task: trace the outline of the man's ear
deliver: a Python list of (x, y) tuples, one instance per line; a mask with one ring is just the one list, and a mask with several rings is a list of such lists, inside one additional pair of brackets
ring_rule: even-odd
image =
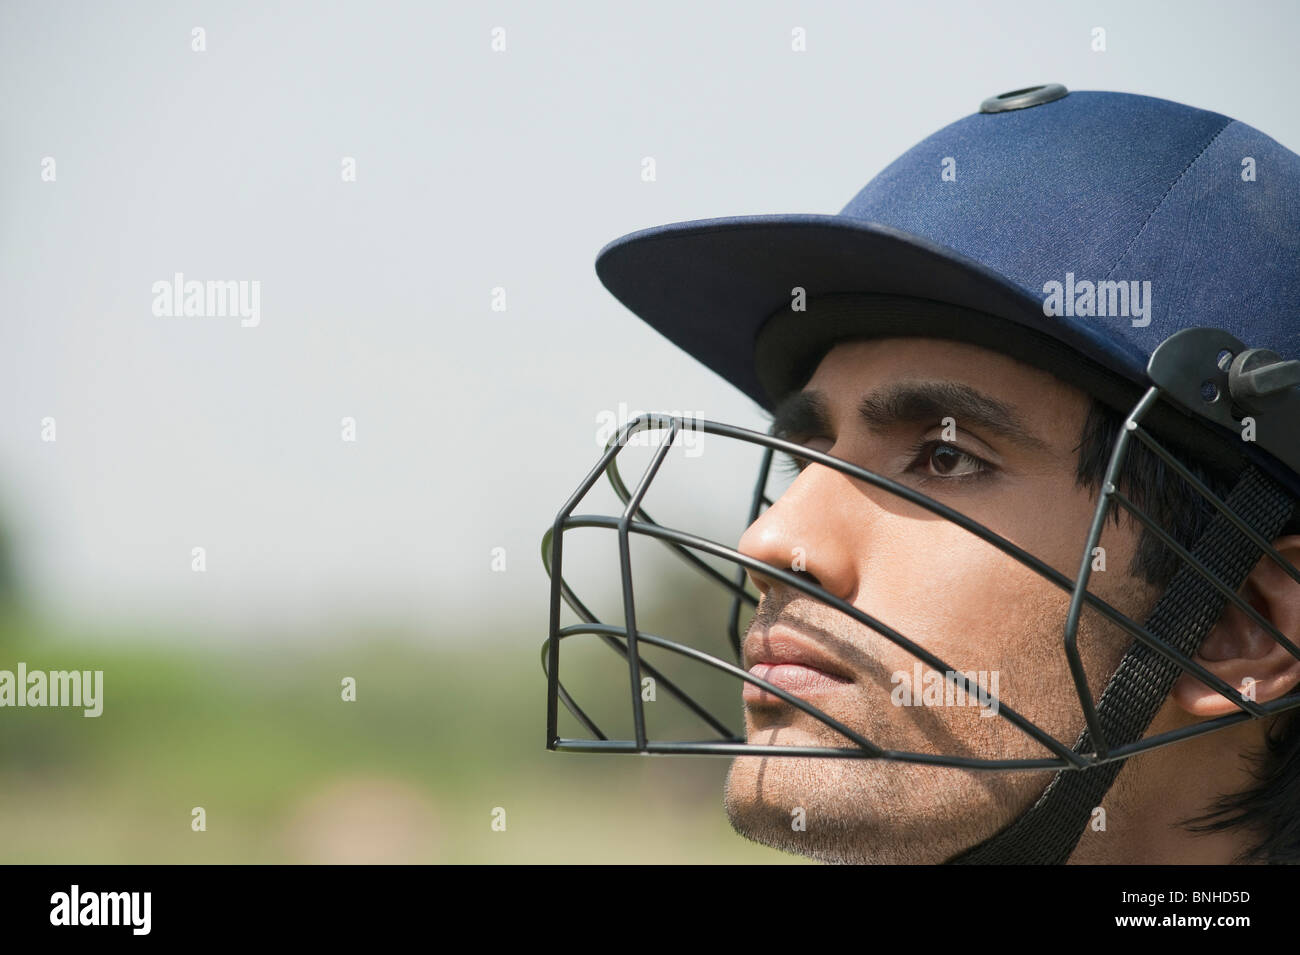
[[(1282, 697), (1300, 682), (1300, 662), (1285, 649), (1263, 628), (1235, 605), (1229, 604), (1220, 620), (1207, 636), (1194, 660), (1227, 683), (1261, 703)], [(1256, 611), (1294, 644), (1300, 647), (1300, 585), (1269, 557), (1265, 555), (1247, 578), (1240, 593)], [(1213, 717), (1235, 712), (1240, 708), (1190, 673), (1183, 672), (1174, 686), (1171, 697), (1181, 708), (1194, 716)], [(1300, 567), (1300, 534), (1274, 540), (1273, 547), (1293, 566)]]

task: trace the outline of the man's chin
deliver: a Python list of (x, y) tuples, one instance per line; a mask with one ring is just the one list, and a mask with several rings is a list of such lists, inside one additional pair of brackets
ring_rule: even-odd
[[(973, 773), (889, 760), (744, 756), (733, 759), (725, 783), (724, 806), (734, 831), (751, 841), (827, 863), (854, 864), (941, 864), (991, 834), (1002, 824), (994, 805), (982, 805), (989, 796)], [(782, 740), (789, 745), (827, 745), (823, 740)], [(982, 808), (988, 811), (980, 826), (970, 813)]]
[(783, 757), (737, 757), (731, 764), (724, 791), (724, 805), (731, 825), (738, 834), (759, 844), (826, 863), (841, 864), (875, 864), (943, 862), (943, 857), (929, 858), (934, 842), (904, 840), (898, 830), (890, 828), (891, 820), (897, 825), (897, 809), (860, 796), (868, 769), (861, 760)]

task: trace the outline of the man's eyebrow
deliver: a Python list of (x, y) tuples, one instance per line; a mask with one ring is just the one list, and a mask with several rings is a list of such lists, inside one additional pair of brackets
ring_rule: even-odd
[(769, 429), (771, 435), (787, 440), (795, 440), (829, 433), (829, 417), (824, 396), (819, 391), (801, 391), (790, 394), (780, 402), (774, 413), (774, 419)]
[(951, 416), (960, 428), (987, 430), (1033, 451), (1048, 451), (1048, 445), (1028, 428), (1019, 414), (1009, 405), (970, 386), (950, 381), (903, 382), (871, 393), (860, 399), (858, 410), (860, 417), (873, 430), (883, 430), (901, 423), (913, 422), (938, 424), (942, 418)]
[[(1047, 444), (1027, 427), (1020, 416), (1011, 406), (970, 386), (948, 381), (903, 382), (875, 391), (862, 397), (858, 405), (859, 416), (871, 430), (880, 431), (906, 423), (939, 424), (944, 417), (952, 416), (960, 427), (988, 430), (1033, 451), (1048, 450)], [(790, 394), (778, 405), (770, 431), (772, 435), (789, 440), (829, 435), (830, 423), (825, 396), (819, 391), (811, 390)]]

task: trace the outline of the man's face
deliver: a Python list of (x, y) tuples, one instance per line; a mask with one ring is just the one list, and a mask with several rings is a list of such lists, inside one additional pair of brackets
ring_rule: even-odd
[[(1079, 566), (1096, 499), (1076, 483), (1077, 449), (1090, 400), (1083, 393), (1038, 370), (979, 347), (933, 339), (886, 339), (838, 344), (822, 360), (804, 391), (779, 408), (774, 433), (895, 480), (962, 512), (1073, 579)], [(968, 672), (1007, 705), (1070, 747), (1084, 725), (1062, 645), (1068, 594), (977, 536), (898, 497), (822, 465), (808, 464), (740, 540), (741, 552), (776, 566), (801, 570), (816, 584), (935, 654), (955, 670)], [(828, 861), (937, 863), (988, 837), (1024, 811), (1050, 779), (1050, 772), (964, 770), (884, 760), (740, 757), (733, 762), (727, 782), (725, 807), (736, 831), (760, 842)], [(744, 645), (746, 668), (809, 702), (887, 750), (988, 758), (1042, 758), (1053, 754), (1007, 720), (946, 693), (937, 703), (915, 680), (917, 659), (879, 633), (792, 588), (751, 573), (762, 598)], [(853, 745), (827, 725), (747, 683), (744, 691), (747, 736), (751, 743), (843, 747)], [(1139, 620), (1155, 596), (1128, 573), (1138, 534), (1127, 521), (1102, 535), (1106, 570), (1094, 574), (1090, 590)], [(1080, 625), (1079, 645), (1094, 698), (1119, 661), (1128, 638), (1089, 611)]]

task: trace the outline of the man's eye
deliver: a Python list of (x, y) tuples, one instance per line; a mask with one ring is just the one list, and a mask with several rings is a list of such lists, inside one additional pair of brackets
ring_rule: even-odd
[(931, 441), (925, 443), (919, 450), (909, 470), (917, 471), (924, 476), (940, 478), (962, 478), (989, 471), (992, 467), (981, 459), (953, 445), (940, 441)]
[[(925, 477), (941, 479), (961, 479), (991, 472), (994, 467), (980, 458), (946, 442), (935, 440), (926, 442), (913, 451), (913, 460), (908, 469)], [(796, 475), (804, 470), (809, 463), (807, 459), (782, 452), (778, 454), (778, 468), (789, 474)]]
[(807, 466), (808, 462), (806, 459), (790, 455), (784, 452), (779, 452), (777, 456), (778, 458), (778, 468), (782, 471), (788, 474), (798, 474)]
[[(781, 471), (793, 475), (802, 472), (810, 462), (807, 458), (779, 451), (776, 456), (778, 460), (777, 465)], [(829, 454), (835, 442), (827, 437), (813, 437), (806, 439), (792, 438), (786, 440), (792, 440), (796, 443), (818, 452)]]

